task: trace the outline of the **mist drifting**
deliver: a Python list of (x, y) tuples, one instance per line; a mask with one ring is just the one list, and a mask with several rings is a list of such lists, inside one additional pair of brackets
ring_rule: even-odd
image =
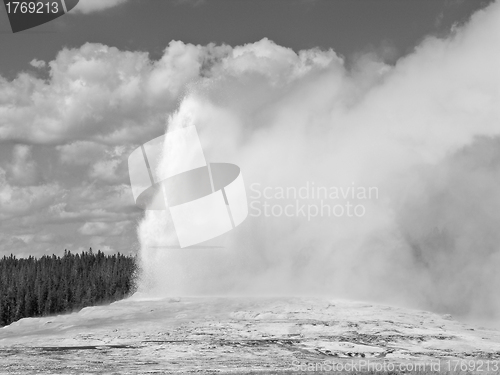
[[(251, 203), (251, 185), (257, 183), (262, 187), (300, 187), (308, 183), (327, 187), (372, 186), (378, 189), (378, 199), (363, 200), (367, 213), (361, 217), (277, 217), (249, 216), (243, 224), (223, 238), (223, 247), (202, 249), (165, 249), (175, 235), (171, 223), (157, 211), (148, 211), (139, 226), (141, 269), (139, 291), (153, 295), (245, 294), (323, 294), (341, 298), (366, 299), (473, 316), (496, 317), (500, 312), (500, 188), (500, 3), (496, 2), (473, 15), (468, 24), (455, 28), (447, 38), (428, 37), (411, 53), (399, 59), (394, 66), (385, 64), (376, 54), (362, 56), (350, 67), (333, 51), (311, 50), (296, 52), (265, 39), (245, 46), (190, 46), (194, 52), (185, 55), (186, 70), (196, 61), (200, 66), (200, 75), (186, 85), (186, 94), (175, 113), (168, 120), (167, 130), (190, 125), (197, 126), (207, 161), (235, 163), (241, 168)], [(171, 162), (167, 149), (163, 162)]]

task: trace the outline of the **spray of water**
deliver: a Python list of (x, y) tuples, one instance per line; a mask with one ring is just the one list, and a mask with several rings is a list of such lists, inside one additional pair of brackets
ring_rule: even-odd
[[(267, 199), (259, 195), (266, 186), (271, 196), (280, 188), (321, 187), (376, 187), (378, 195), (362, 202), (366, 212), (363, 216), (319, 216), (309, 219), (300, 215), (267, 217), (251, 209), (246, 221), (222, 239), (222, 247), (199, 249), (166, 249), (161, 245), (170, 243), (175, 233), (170, 222), (157, 211), (147, 211), (137, 231), (142, 245), (140, 292), (156, 295), (215, 294), (325, 294), (338, 297), (375, 300), (468, 315), (496, 316), (500, 311), (500, 230), (500, 101), (500, 6), (498, 2), (474, 15), (468, 23), (444, 39), (427, 38), (411, 53), (390, 67), (375, 55), (364, 56), (347, 69), (342, 58), (331, 51), (312, 50), (295, 53), (268, 40), (212, 53), (203, 73), (168, 122), (168, 130), (189, 125), (197, 126), (207, 161), (235, 163), (241, 167), (250, 203), (261, 204)], [(177, 156), (165, 149), (162, 162), (172, 164)], [(284, 204), (280, 197), (273, 196), (268, 199), (270, 204)], [(301, 203), (319, 202), (316, 198), (306, 197)], [(345, 204), (349, 197), (334, 202)]]

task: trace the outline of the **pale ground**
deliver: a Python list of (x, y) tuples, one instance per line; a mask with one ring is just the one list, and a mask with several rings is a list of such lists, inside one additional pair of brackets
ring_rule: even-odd
[(119, 374), (208, 372), (219, 373), (297, 370), (297, 364), (335, 362), (370, 361), (380, 363), (407, 363), (454, 359), (483, 360), (493, 369), (494, 363), (500, 363), (500, 331), (470, 326), (454, 320), (449, 316), (442, 316), (427, 312), (374, 304), (334, 300), (323, 298), (283, 297), (233, 297), (193, 297), (156, 300), (129, 299), (106, 306), (86, 308), (77, 313), (53, 317), (24, 319), (0, 329), (0, 373), (54, 373), (59, 374), (82, 373), (115, 373)]

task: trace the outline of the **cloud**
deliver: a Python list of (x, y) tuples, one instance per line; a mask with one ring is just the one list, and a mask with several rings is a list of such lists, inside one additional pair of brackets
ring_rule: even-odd
[(104, 156), (104, 150), (105, 146), (94, 142), (86, 141), (78, 141), (60, 146), (56, 146), (56, 150), (59, 151), (59, 155), (61, 163), (71, 165), (88, 165)]
[(30, 65), (34, 67), (39, 69), (42, 68), (46, 67), (46, 62), (42, 60), (33, 59), (30, 63)]
[(128, 223), (126, 222), (116, 222), (112, 223), (102, 222), (87, 222), (78, 229), (79, 233), (88, 236), (117, 236), (123, 234), (124, 229)]
[(37, 181), (39, 177), (36, 162), (32, 159), (31, 147), (26, 145), (16, 145), (13, 150), (13, 160), (11, 164), (7, 166), (7, 170), (6, 177), (9, 182), (15, 185), (34, 185)]
[(208, 60), (216, 60), (215, 54), (224, 52), (224, 48), (196, 46), (173, 41), (169, 44), (160, 60), (152, 62), (146, 53), (121, 51), (113, 47), (88, 43), (77, 49), (63, 49), (49, 65), (50, 80), (46, 81), (28, 73), (22, 73), (11, 82), (0, 77), (0, 142), (21, 142), (27, 144), (57, 144), (62, 145), (78, 141), (86, 141), (104, 144), (119, 144), (144, 142), (163, 132), (167, 114), (175, 108), (180, 97), (185, 94), (189, 84), (199, 78), (202, 69), (206, 69)]
[(93, 179), (99, 179), (105, 181), (111, 182), (120, 180), (120, 178), (117, 174), (117, 170), (121, 163), (122, 170), (126, 170), (126, 163), (122, 162), (124, 160), (114, 159), (112, 160), (107, 160), (99, 161), (94, 164), (90, 172), (90, 177)]
[(123, 4), (128, 0), (79, 0), (79, 1), (76, 7), (72, 9), (71, 13), (80, 13), (87, 14), (101, 11)]
[(16, 217), (20, 217), (40, 210), (49, 206), (57, 199), (64, 195), (65, 191), (56, 182), (35, 186), (17, 186), (9, 184), (6, 177), (6, 171), (0, 168), (0, 220), (10, 219)]
[(43, 222), (61, 223), (67, 222), (104, 221), (111, 222), (135, 219), (140, 210), (134, 208), (129, 186), (124, 184), (120, 185), (102, 185), (98, 186), (93, 182), (86, 182), (78, 186), (73, 187), (67, 194), (64, 200), (60, 200), (56, 203), (52, 204), (38, 221)]
[[(3, 254), (14, 254), (20, 256), (61, 253), (65, 248), (74, 251), (80, 248), (86, 249), (93, 244), (111, 248), (127, 253), (134, 249), (136, 241), (134, 229), (141, 210), (134, 207), (129, 185), (117, 182), (128, 178), (127, 171), (115, 170), (112, 180), (96, 179), (89, 175), (96, 159), (82, 164), (74, 163), (74, 159), (70, 158), (63, 163), (58, 153), (65, 148), (48, 148), (49, 154), (41, 158), (36, 170), (38, 174), (45, 174), (47, 182), (41, 181), (34, 185), (26, 182), (30, 179), (30, 168), (32, 149), (41, 155), (40, 146), (17, 146), (12, 147), (15, 163), (7, 163), (6, 169), (0, 168), (0, 219), (3, 233), (0, 237), (0, 247)], [(109, 235), (96, 242), (93, 236), (84, 235), (77, 230), (89, 222), (108, 222)], [(104, 146), (101, 150), (103, 157), (108, 157), (107, 153), (116, 158), (122, 152), (113, 148), (109, 151)], [(126, 227), (121, 236), (111, 236), (117, 229)]]
[(306, 73), (314, 66), (325, 66), (334, 60), (341, 65), (341, 60), (331, 51), (324, 52), (317, 50), (302, 51), (297, 56), (291, 49), (279, 46), (266, 39), (256, 43), (238, 47), (208, 45), (198, 46), (173, 40), (158, 61), (151, 61), (146, 53), (121, 51), (113, 47), (88, 43), (77, 49), (63, 49), (54, 60), (48, 63), (50, 79), (46, 81), (28, 73), (22, 73), (11, 82), (0, 77), (0, 142), (21, 142), (25, 144), (56, 145), (64, 146), (63, 153), (68, 154), (71, 147), (80, 149), (93, 143), (113, 145), (140, 144), (164, 132), (167, 115), (176, 108), (178, 102), (193, 86), (203, 82), (205, 77), (228, 76), (262, 79), (266, 77), (277, 82), (280, 78), (291, 80)]

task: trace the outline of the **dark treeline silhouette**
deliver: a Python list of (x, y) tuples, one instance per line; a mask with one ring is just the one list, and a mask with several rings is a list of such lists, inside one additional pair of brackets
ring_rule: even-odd
[(94, 253), (91, 248), (88, 252), (83, 252), (79, 254), (73, 254), (69, 251), (65, 250), (64, 256), (44, 256), (38, 259), (33, 257), (19, 259), (12, 255), (0, 259), (0, 327), (25, 317), (33, 317), (73, 311), (88, 306), (116, 301), (129, 295), (133, 290), (133, 279), (135, 271), (135, 258), (121, 254), (107, 255), (100, 251)]

